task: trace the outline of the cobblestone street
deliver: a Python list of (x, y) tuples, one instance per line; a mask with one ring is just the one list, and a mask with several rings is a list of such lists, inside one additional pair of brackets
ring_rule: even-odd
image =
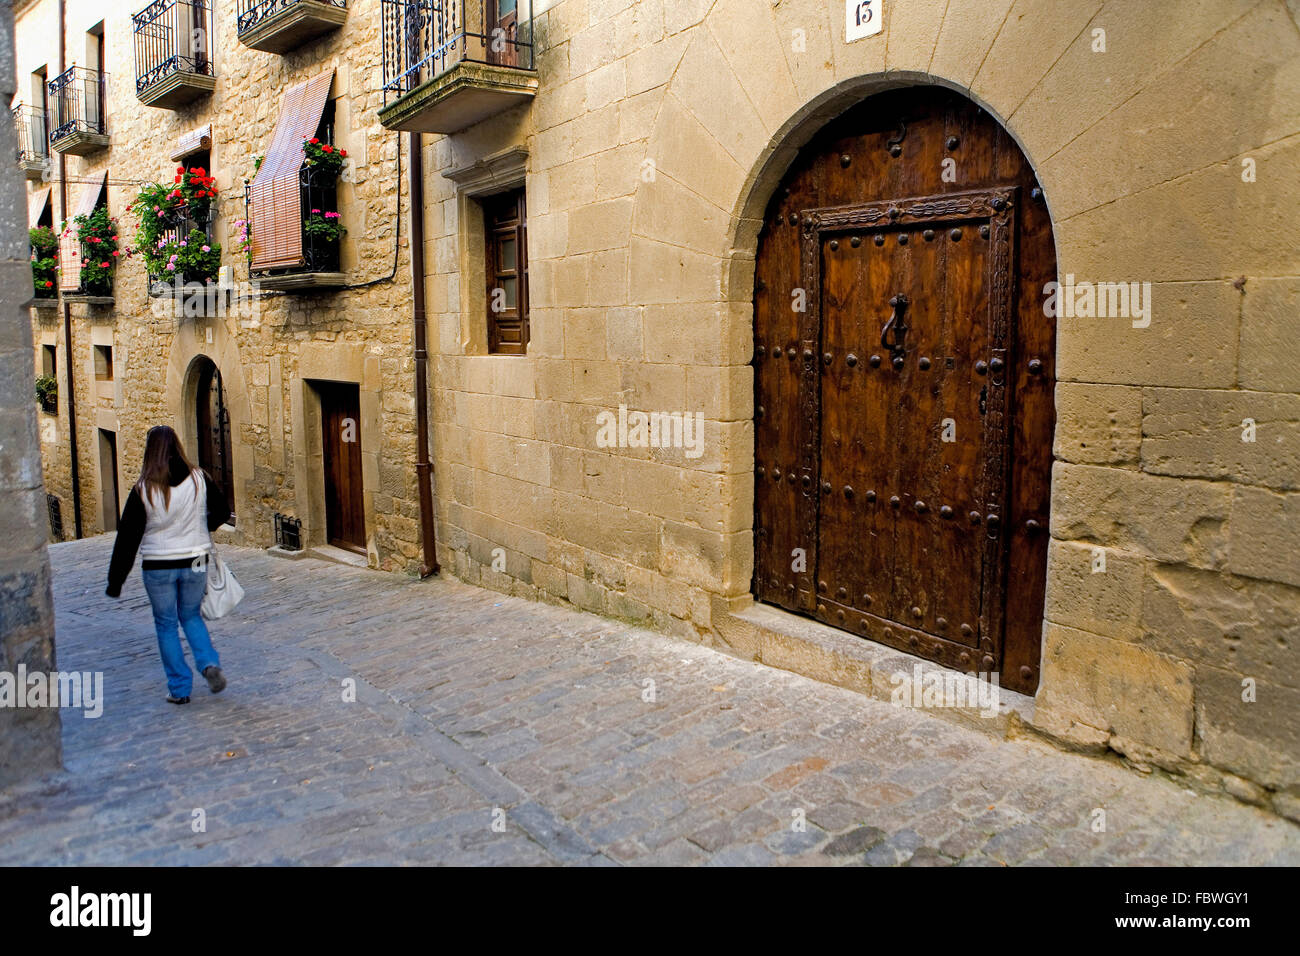
[[(103, 670), (106, 704), (99, 720), (64, 709), (64, 774), (0, 796), (0, 864), (161, 864), (250, 863), (571, 864), (1290, 864), (1300, 863), (1300, 829), (1259, 810), (1031, 741), (1000, 741), (949, 722), (615, 622), (443, 580), (421, 582), (316, 560), (284, 561), (255, 550), (225, 550), (248, 595), (236, 613), (211, 627), (231, 685), (214, 697), (199, 679), (190, 706), (169, 706), (138, 568), (117, 602), (102, 594), (112, 535), (52, 547), (60, 670)], [(1106, 832), (1091, 829), (1097, 808), (1105, 809)], [(356, 702), (344, 702), (346, 680), (356, 680)], [(194, 832), (195, 810), (203, 810), (206, 832)], [(652, 679), (655, 700), (642, 700)]]

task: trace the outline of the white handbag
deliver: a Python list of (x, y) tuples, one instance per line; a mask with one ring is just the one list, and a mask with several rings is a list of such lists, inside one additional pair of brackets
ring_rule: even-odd
[(227, 565), (223, 562), (214, 546), (211, 552), (211, 558), (207, 572), (207, 584), (200, 608), (202, 617), (209, 620), (223, 617), (236, 607), (243, 597), (245, 592)]

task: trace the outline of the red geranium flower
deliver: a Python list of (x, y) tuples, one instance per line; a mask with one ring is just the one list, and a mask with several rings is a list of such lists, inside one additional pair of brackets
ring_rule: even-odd
[(309, 140), (310, 143), (314, 145), (319, 143), (319, 139), (314, 137)]
[(347, 157), (347, 153), (346, 149), (343, 149), (339, 151), (341, 157), (345, 158)]
[(333, 152), (331, 145), (326, 144), (321, 147), (322, 151), (328, 154)]

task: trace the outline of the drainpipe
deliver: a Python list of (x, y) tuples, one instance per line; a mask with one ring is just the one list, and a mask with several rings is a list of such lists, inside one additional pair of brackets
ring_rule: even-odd
[[(67, 389), (66, 405), (69, 419), (69, 442), (75, 538), (82, 538), (82, 516), (77, 437), (77, 425), (75, 405), (73, 344), (70, 306), (66, 301), (62, 302), (64, 326), (64, 343)], [(66, 70), (66, 0), (59, 0), (59, 76)], [(60, 190), (60, 201), (66, 229), (68, 216), (67, 163), (66, 155), (61, 152), (59, 162)]]
[(423, 561), (420, 568), (420, 578), (426, 578), (440, 571), (437, 560), (432, 492), (432, 466), (429, 459), (429, 424), (426, 332), (427, 326), (424, 279), (423, 214), (424, 205), (421, 136), (420, 132), (410, 132), (410, 151), (411, 255), (414, 309), (414, 346), (417, 429), (417, 459), (416, 466)]

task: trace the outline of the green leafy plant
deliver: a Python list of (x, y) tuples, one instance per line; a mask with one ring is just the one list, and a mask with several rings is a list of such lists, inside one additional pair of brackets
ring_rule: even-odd
[(304, 232), (309, 236), (319, 241), (328, 242), (337, 241), (346, 230), (341, 224), (339, 212), (327, 211), (323, 212), (318, 209), (313, 209), (304, 222)]
[(36, 378), (35, 383), (35, 393), (38, 401), (42, 408), (48, 411), (54, 410), (57, 402), (57, 380), (52, 375), (43, 375)]
[(106, 207), (100, 207), (88, 215), (78, 216), (74, 221), (77, 237), (81, 245), (82, 259), (80, 278), (80, 291), (85, 295), (108, 296), (112, 294), (114, 269), (120, 253), (118, 249), (117, 219), (109, 216)]
[(59, 244), (59, 237), (51, 228), (42, 226), (29, 229), (29, 240), (35, 298), (53, 298), (57, 296), (57, 256)]
[(168, 244), (171, 251), (159, 274), (165, 278), (178, 277), (185, 282), (208, 282), (216, 278), (220, 266), (221, 244), (209, 240), (208, 236), (200, 229), (192, 229), (187, 237)]
[(347, 151), (343, 149), (337, 149), (331, 144), (321, 142), (317, 137), (311, 137), (303, 141), (304, 164), (310, 168), (313, 174), (327, 177), (331, 175), (336, 176), (341, 170), (347, 157)]

